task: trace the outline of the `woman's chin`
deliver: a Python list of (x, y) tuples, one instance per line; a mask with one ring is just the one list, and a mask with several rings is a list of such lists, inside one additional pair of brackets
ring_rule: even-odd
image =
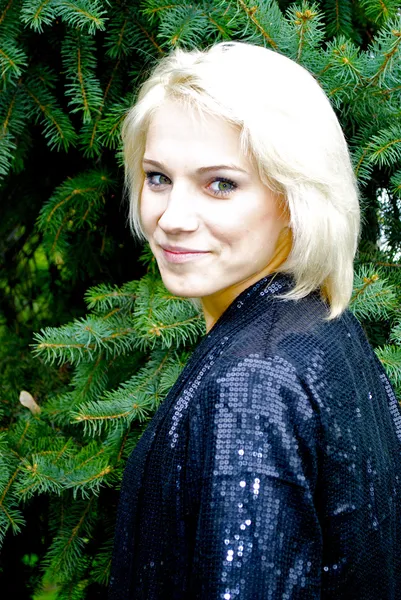
[(187, 298), (191, 298), (196, 299), (201, 298), (204, 294), (193, 289), (189, 288), (184, 288), (166, 285), (164, 282), (165, 288), (173, 295), (178, 297)]
[(187, 298), (191, 298), (195, 299), (207, 295), (211, 291), (206, 290), (204, 286), (198, 285), (192, 285), (184, 282), (180, 283), (173, 282), (170, 277), (163, 278), (162, 276), (162, 280), (165, 287), (171, 294), (178, 297)]

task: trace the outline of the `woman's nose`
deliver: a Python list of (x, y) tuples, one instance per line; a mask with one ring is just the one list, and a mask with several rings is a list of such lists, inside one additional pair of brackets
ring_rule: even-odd
[(173, 234), (181, 232), (191, 232), (196, 230), (199, 225), (199, 218), (197, 213), (193, 196), (187, 186), (174, 186), (168, 196), (164, 210), (159, 219), (158, 224), (166, 233)]

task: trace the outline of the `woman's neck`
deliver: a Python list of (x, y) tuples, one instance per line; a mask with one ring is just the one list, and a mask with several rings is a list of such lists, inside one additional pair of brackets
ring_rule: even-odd
[(264, 277), (277, 270), (280, 265), (287, 259), (292, 247), (292, 239), (291, 230), (286, 226), (280, 234), (274, 254), (266, 267), (247, 278), (211, 295), (201, 298), (202, 308), (206, 324), (206, 329), (208, 333), (220, 317), (240, 293)]

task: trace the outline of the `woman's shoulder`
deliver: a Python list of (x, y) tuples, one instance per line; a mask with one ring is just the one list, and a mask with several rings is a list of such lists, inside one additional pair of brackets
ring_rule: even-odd
[(337, 318), (329, 320), (327, 307), (318, 294), (312, 294), (298, 300), (275, 298), (266, 303), (265, 307), (255, 312), (242, 328), (238, 328), (232, 336), (226, 350), (220, 357), (221, 367), (256, 353), (261, 359), (271, 360), (273, 358), (286, 360), (298, 367), (307, 366), (309, 362), (313, 363), (318, 355), (331, 361), (342, 360), (345, 353), (352, 349), (353, 354), (369, 354), (372, 350), (360, 324), (350, 311), (346, 310)]
[(359, 323), (348, 309), (335, 319), (327, 320), (327, 309), (318, 296), (312, 295), (298, 301), (277, 299), (267, 307), (269, 314), (260, 312), (242, 328), (235, 332), (223, 351), (215, 360), (208, 378), (208, 385), (229, 386), (248, 385), (293, 390), (295, 396), (302, 397), (307, 393), (309, 399), (316, 408), (335, 394), (343, 396), (358, 395), (368, 384), (376, 389), (382, 388), (382, 369)]

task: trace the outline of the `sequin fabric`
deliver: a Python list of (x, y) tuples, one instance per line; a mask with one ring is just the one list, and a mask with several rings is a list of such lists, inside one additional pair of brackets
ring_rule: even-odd
[(277, 297), (293, 284), (287, 275), (268, 276), (246, 290), (234, 301), (196, 349), (183, 372), (145, 430), (128, 461), (124, 475), (118, 511), (109, 595), (110, 600), (401, 600), (401, 411), (390, 383), (356, 319), (347, 311), (334, 321), (325, 321), (326, 307), (315, 293), (298, 302)]

